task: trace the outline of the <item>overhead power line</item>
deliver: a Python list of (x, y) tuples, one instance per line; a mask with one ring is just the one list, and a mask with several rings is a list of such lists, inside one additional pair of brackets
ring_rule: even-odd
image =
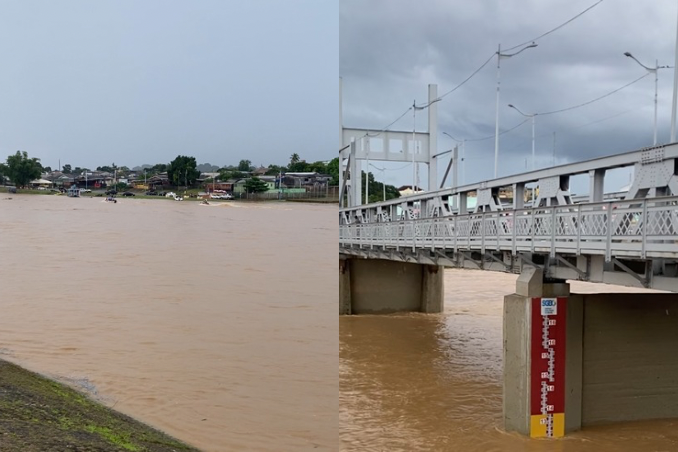
[(525, 45), (538, 40), (558, 30), (571, 22), (575, 20), (602, 2), (604, 0), (598, 0), (598, 1), (581, 12), (565, 22), (533, 39), (531, 39), (515, 46), (503, 50), (509, 51)]
[(649, 73), (647, 73), (642, 76), (627, 84), (610, 92), (592, 100), (573, 106), (561, 109), (541, 113), (537, 113), (536, 115), (543, 116), (562, 112), (571, 110), (585, 106), (600, 100), (624, 89), (636, 83), (649, 75)]
[(374, 134), (370, 134), (369, 132), (364, 135), (366, 137), (376, 137), (389, 130), (390, 127), (396, 123), (406, 115), (412, 108), (413, 107), (410, 107), (402, 113), (399, 117), (383, 128), (378, 132)]
[[(425, 104), (418, 106), (414, 104), (406, 110), (397, 118), (378, 132), (374, 134), (366, 133), (363, 137), (376, 137), (387, 131), (396, 123), (406, 115), (411, 109), (420, 110), (424, 110), (434, 103), (442, 100), (447, 96), (458, 89), (469, 81), (489, 63), (497, 53), (493, 52), (484, 63), (483, 63), (458, 85), (437, 98)], [(505, 49), (505, 51), (510, 51), (536, 41), (562, 28), (592, 9), (604, 0), (598, 0), (598, 1), (565, 22), (533, 39), (524, 42), (515, 46)], [(468, 141), (478, 141), (492, 138), (496, 135), (486, 137), (477, 139), (467, 140)], [(500, 135), (509, 132), (523, 124), (519, 125), (498, 134)], [(542, 114), (550, 114), (562, 111), (566, 111), (567, 109), (556, 111)], [(569, 109), (578, 108), (579, 106), (567, 108)], [(588, 102), (590, 103), (600, 99), (598, 99)], [(582, 106), (587, 104), (582, 104)]]
[(463, 81), (455, 87), (449, 91), (438, 97), (441, 101), (444, 98), (448, 95), (455, 91), (466, 83), (472, 78), (481, 70), (492, 60), (496, 53), (492, 53), (486, 61), (472, 73)]
[[(499, 135), (503, 135), (512, 131), (516, 129), (524, 124), (530, 120), (530, 118), (523, 120), (522, 122), (511, 128), (503, 131), (499, 133)], [(493, 138), (496, 136), (493, 134), (488, 136), (480, 138), (471, 139), (467, 139), (464, 141), (470, 142), (481, 141)]]

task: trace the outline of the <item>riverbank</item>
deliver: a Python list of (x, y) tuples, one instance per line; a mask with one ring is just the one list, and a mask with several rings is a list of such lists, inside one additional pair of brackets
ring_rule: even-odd
[[(236, 197), (230, 200), (219, 200), (206, 197), (202, 191), (197, 189), (190, 189), (192, 190), (177, 192), (177, 194), (182, 197), (184, 201), (202, 201), (206, 199), (210, 202), (279, 202), (283, 201), (288, 202), (316, 203), (327, 204), (338, 204), (338, 198), (326, 197), (285, 197), (281, 200), (276, 197), (260, 197), (249, 195), (252, 197)], [(21, 189), (16, 193), (10, 193), (7, 187), (0, 186), (0, 192), (11, 195), (16, 194), (23, 194), (53, 196), (68, 196), (64, 193), (60, 193), (47, 190), (29, 189)], [(151, 195), (146, 195), (144, 190), (131, 189), (125, 190), (135, 194), (131, 199), (156, 199), (161, 200), (174, 201), (174, 199), (163, 196)], [(104, 198), (107, 196), (103, 190), (96, 190), (89, 193), (84, 193), (79, 197), (86, 198)], [(118, 199), (130, 199), (120, 194), (114, 196)]]
[(140, 452), (193, 451), (197, 450), (133, 419), (103, 406), (65, 385), (55, 382), (8, 362), (0, 360), (0, 450), (7, 452), (37, 452), (58, 450), (93, 451), (136, 451)]
[(338, 199), (313, 198), (292, 198), (284, 200), (287, 202), (295, 202), (308, 203), (331, 204), (337, 204), (338, 206), (339, 202)]

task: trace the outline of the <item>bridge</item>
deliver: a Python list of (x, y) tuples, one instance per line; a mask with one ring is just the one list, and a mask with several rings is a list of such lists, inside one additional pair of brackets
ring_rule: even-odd
[[(349, 182), (361, 155), (354, 139), (343, 148), (348, 165), (343, 181), (349, 199), (339, 211), (340, 314), (382, 313), (400, 311), (443, 312), (443, 268), (450, 267), (519, 273), (514, 293), (504, 297), (504, 428), (532, 436), (557, 437), (589, 425), (632, 420), (678, 417), (678, 296), (672, 293), (604, 294), (570, 294), (568, 280), (579, 280), (678, 292), (678, 142), (466, 185), (436, 190), (435, 180), (427, 192), (379, 203), (360, 205), (360, 192)], [(611, 169), (633, 167), (635, 181), (625, 193), (604, 193), (605, 177)], [(583, 174), (589, 177), (589, 193), (579, 197), (570, 194), (570, 178)]]

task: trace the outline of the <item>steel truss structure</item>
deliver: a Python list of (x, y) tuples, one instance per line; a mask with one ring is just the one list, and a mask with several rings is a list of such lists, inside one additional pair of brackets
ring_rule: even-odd
[[(524, 174), (455, 189), (441, 190), (386, 202), (340, 210), (340, 253), (351, 256), (519, 273), (525, 265), (542, 267), (547, 278), (570, 279), (654, 288), (678, 292), (678, 180), (676, 164), (678, 145), (672, 144)], [(631, 165), (636, 165), (636, 179), (624, 199), (602, 202), (605, 169)], [(569, 175), (585, 172), (591, 175), (589, 202), (573, 204), (568, 189)], [(524, 184), (535, 180), (543, 187), (533, 209), (521, 205)], [(513, 208), (508, 209), (499, 202), (497, 190), (509, 184), (514, 190)], [(473, 191), (477, 192), (478, 202), (474, 212), (464, 212), (465, 195)], [(452, 211), (450, 200), (458, 196), (460, 211)]]

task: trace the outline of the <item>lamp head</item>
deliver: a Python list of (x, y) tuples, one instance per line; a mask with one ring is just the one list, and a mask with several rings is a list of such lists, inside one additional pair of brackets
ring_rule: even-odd
[(629, 52), (624, 52), (624, 55), (627, 57), (633, 57), (631, 53)]
[(516, 107), (512, 104), (508, 104), (508, 107), (513, 108), (514, 108)]

